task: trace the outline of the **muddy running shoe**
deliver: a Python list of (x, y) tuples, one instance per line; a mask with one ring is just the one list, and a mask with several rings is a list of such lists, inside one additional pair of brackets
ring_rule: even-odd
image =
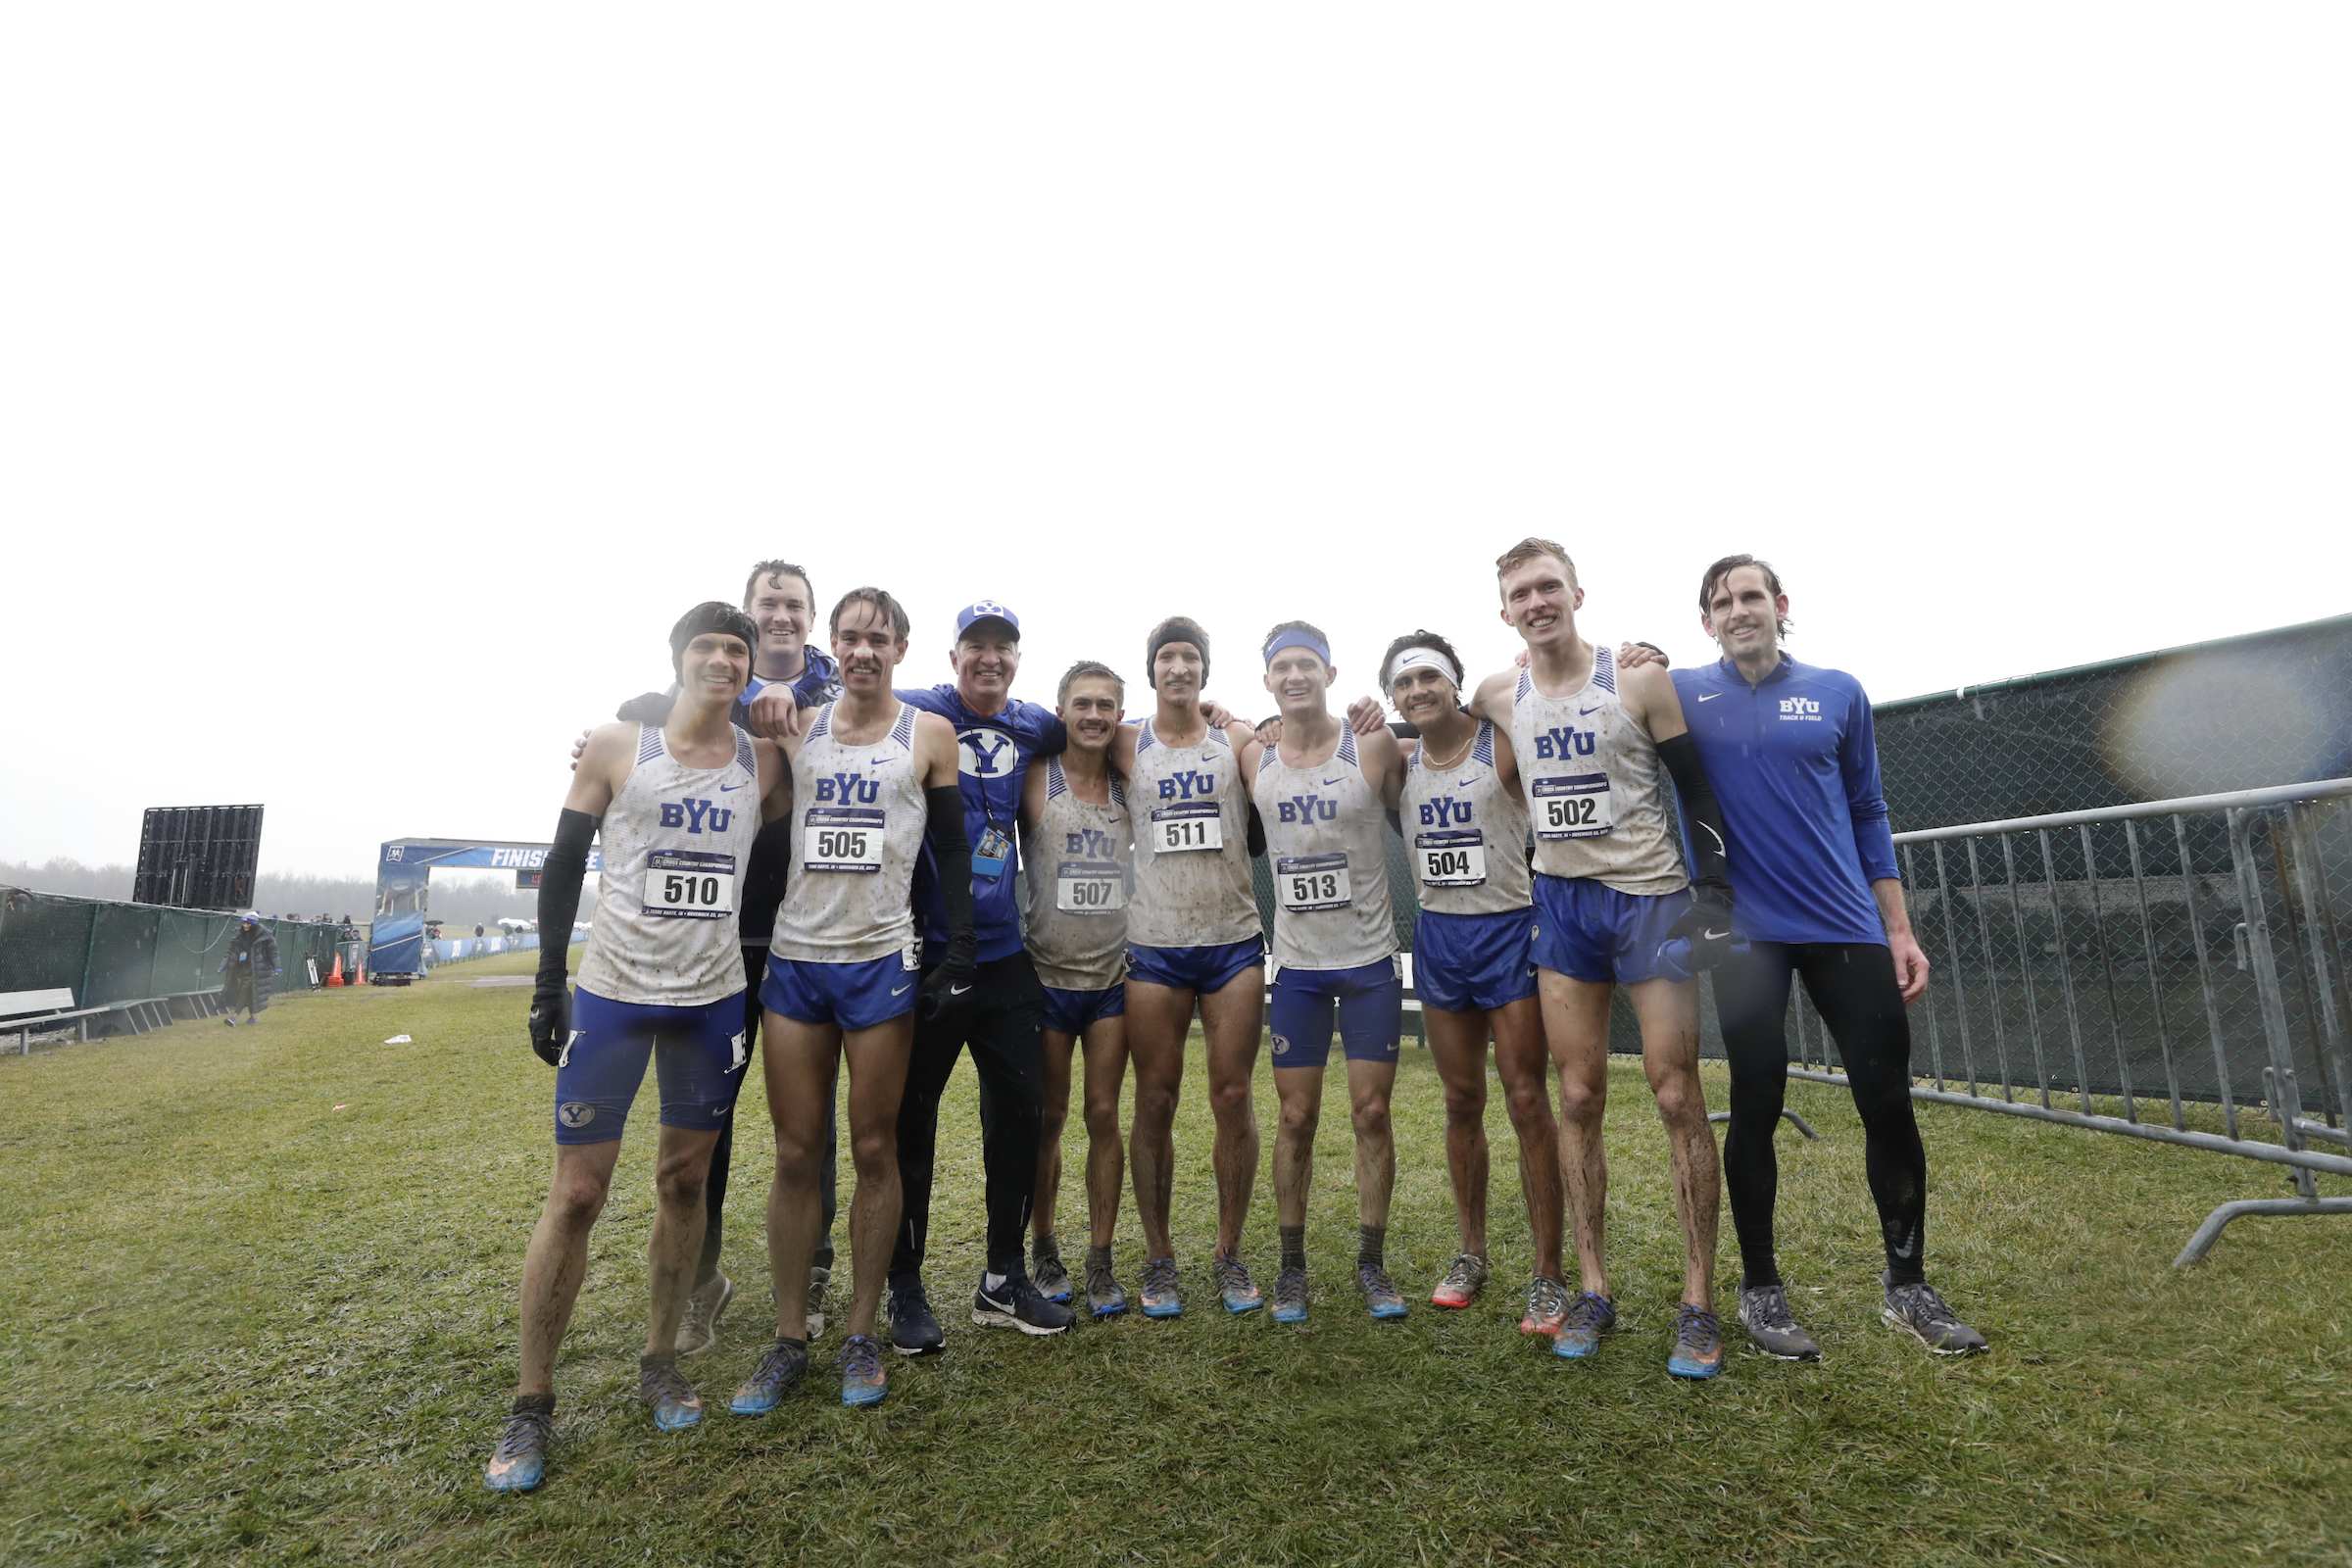
[(1032, 1279), (1042, 1297), (1050, 1302), (1066, 1305), (1073, 1298), (1074, 1291), (1072, 1280), (1059, 1255), (1057, 1240), (1040, 1238), (1033, 1246)]
[(1306, 1320), (1308, 1313), (1308, 1296), (1307, 1275), (1305, 1269), (1293, 1267), (1282, 1269), (1278, 1275), (1271, 1317), (1277, 1323), (1298, 1323)]
[(488, 1490), (503, 1492), (526, 1492), (539, 1486), (543, 1478), (546, 1451), (552, 1442), (553, 1420), (553, 1398), (544, 1396), (544, 1408), (535, 1401), (530, 1408), (516, 1408), (506, 1420), (499, 1443), (485, 1470), (484, 1483)]
[(1742, 1289), (1738, 1318), (1758, 1349), (1770, 1357), (1786, 1360), (1819, 1359), (1821, 1352), (1819, 1345), (1795, 1322), (1783, 1286), (1775, 1285)]
[(1568, 1358), (1586, 1358), (1597, 1353), (1602, 1336), (1615, 1327), (1618, 1315), (1611, 1300), (1594, 1293), (1585, 1292), (1577, 1295), (1569, 1300), (1561, 1325), (1553, 1337), (1553, 1350), (1556, 1355)]
[(1259, 1309), (1264, 1303), (1261, 1292), (1255, 1285), (1246, 1265), (1237, 1255), (1219, 1252), (1212, 1261), (1212, 1274), (1219, 1291), (1222, 1303), (1229, 1314), (1243, 1314)]
[(1882, 1318), (1890, 1328), (1912, 1335), (1937, 1354), (1958, 1355), (1986, 1350), (1987, 1343), (1983, 1335), (1959, 1319), (1933, 1288), (1924, 1282), (1886, 1288)]
[(1017, 1272), (1004, 1277), (1002, 1286), (990, 1288), (984, 1275), (975, 1292), (972, 1308), (972, 1322), (979, 1326), (1012, 1327), (1030, 1336), (1050, 1336), (1065, 1332), (1075, 1320), (1069, 1309), (1046, 1298), (1026, 1274)]
[(1406, 1301), (1380, 1264), (1359, 1263), (1356, 1270), (1356, 1282), (1371, 1316), (1376, 1319), (1393, 1319), (1405, 1317), (1408, 1309)]
[(1527, 1303), (1518, 1331), (1525, 1335), (1550, 1337), (1556, 1335), (1564, 1319), (1568, 1298), (1563, 1281), (1539, 1275), (1532, 1281), (1527, 1294)]
[(852, 1335), (846, 1341), (839, 1355), (838, 1366), (842, 1376), (842, 1401), (845, 1406), (854, 1407), (879, 1403), (886, 1394), (886, 1375), (883, 1369), (879, 1343), (867, 1336)]
[(710, 1281), (696, 1290), (689, 1298), (675, 1342), (676, 1354), (682, 1356), (698, 1353), (716, 1344), (718, 1321), (736, 1292), (735, 1284), (722, 1273), (715, 1273)]
[(1431, 1304), (1440, 1308), (1460, 1309), (1468, 1307), (1476, 1300), (1491, 1273), (1487, 1260), (1475, 1254), (1465, 1253), (1456, 1257), (1431, 1297)]
[(888, 1309), (891, 1344), (903, 1355), (921, 1355), (944, 1350), (944, 1333), (929, 1305), (921, 1280), (916, 1275), (891, 1282)]
[(1124, 1313), (1128, 1307), (1126, 1293), (1116, 1280), (1108, 1259), (1090, 1256), (1085, 1266), (1085, 1287), (1091, 1316), (1099, 1318)]
[(1721, 1373), (1723, 1356), (1720, 1320), (1714, 1312), (1680, 1302), (1677, 1309), (1675, 1339), (1667, 1365), (1670, 1375), (1696, 1381), (1711, 1378)]
[(702, 1402), (676, 1365), (674, 1355), (658, 1357), (641, 1356), (639, 1399), (652, 1409), (657, 1428), (662, 1431), (683, 1430), (698, 1425), (704, 1415)]
[(1139, 1284), (1142, 1315), (1151, 1318), (1172, 1318), (1182, 1315), (1182, 1302), (1175, 1260), (1171, 1256), (1148, 1260)]
[(734, 1394), (729, 1404), (730, 1412), (740, 1416), (756, 1416), (769, 1413), (802, 1380), (808, 1364), (806, 1348), (778, 1342), (771, 1345), (751, 1376)]

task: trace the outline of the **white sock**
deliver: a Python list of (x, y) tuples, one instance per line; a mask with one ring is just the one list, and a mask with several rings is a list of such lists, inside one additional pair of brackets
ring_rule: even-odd
[(1006, 1283), (1007, 1275), (993, 1273), (984, 1273), (983, 1282), (984, 1288), (990, 1291), (1000, 1290)]

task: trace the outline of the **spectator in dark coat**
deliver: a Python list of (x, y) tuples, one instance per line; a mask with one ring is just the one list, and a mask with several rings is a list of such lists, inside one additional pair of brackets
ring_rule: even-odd
[(258, 913), (249, 910), (241, 917), (240, 924), (230, 942), (228, 954), (218, 969), (225, 975), (223, 1023), (233, 1027), (236, 1022), (234, 1014), (241, 1006), (248, 1014), (247, 1023), (258, 1022), (258, 1012), (269, 1007), (272, 979), (279, 970), (276, 941)]

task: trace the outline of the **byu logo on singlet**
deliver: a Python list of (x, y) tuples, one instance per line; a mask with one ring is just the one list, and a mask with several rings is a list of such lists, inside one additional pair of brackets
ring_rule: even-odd
[(1017, 753), (1012, 753), (1012, 742), (1009, 737), (983, 730), (974, 730), (959, 734), (960, 771), (978, 777), (1004, 776), (1017, 760)]
[(688, 798), (678, 802), (662, 802), (660, 810), (660, 825), (668, 828), (684, 827), (689, 834), (723, 833), (728, 831), (733, 810), (704, 800)]
[(1111, 858), (1115, 853), (1115, 845), (1111, 833), (1094, 829), (1067, 832), (1064, 854), (1091, 858)]
[(1420, 825), (1440, 827), (1452, 823), (1469, 824), (1472, 820), (1472, 804), (1468, 801), (1441, 795), (1422, 804), (1419, 810)]
[(881, 790), (881, 780), (850, 772), (842, 772), (827, 776), (819, 776), (816, 781), (816, 799), (818, 803), (870, 804), (878, 800)]
[(1279, 820), (1284, 823), (1311, 823), (1316, 820), (1330, 821), (1336, 819), (1338, 802), (1310, 794), (1292, 798), (1279, 804)]
[(1575, 756), (1592, 756), (1595, 750), (1596, 737), (1594, 732), (1567, 726), (1539, 732), (1536, 737), (1538, 758), (1544, 760), (1563, 760)]
[(1196, 797), (1206, 797), (1212, 794), (1215, 781), (1214, 773), (1179, 770), (1158, 781), (1159, 797), (1164, 800), (1190, 800)]

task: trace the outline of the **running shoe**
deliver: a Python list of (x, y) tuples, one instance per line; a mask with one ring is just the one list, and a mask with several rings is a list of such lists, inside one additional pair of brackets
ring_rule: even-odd
[(1456, 1257), (1431, 1297), (1431, 1305), (1450, 1309), (1467, 1308), (1476, 1300), (1491, 1273), (1486, 1258), (1464, 1252)]
[(1259, 1309), (1264, 1303), (1261, 1292), (1255, 1285), (1245, 1264), (1238, 1255), (1218, 1252), (1212, 1261), (1212, 1273), (1226, 1310), (1237, 1315)]
[(674, 1356), (640, 1358), (641, 1369), (639, 1398), (652, 1409), (658, 1431), (683, 1430), (698, 1425), (704, 1415), (702, 1402), (676, 1365)]
[(1537, 1276), (1531, 1283), (1527, 1296), (1527, 1306), (1519, 1325), (1519, 1332), (1526, 1335), (1549, 1337), (1556, 1335), (1564, 1319), (1568, 1298), (1564, 1283), (1551, 1277)]
[(837, 1361), (842, 1375), (842, 1403), (851, 1407), (874, 1404), (882, 1400), (886, 1393), (886, 1376), (882, 1365), (879, 1343), (867, 1336), (852, 1335), (845, 1342)]
[(1306, 1271), (1302, 1268), (1284, 1268), (1278, 1275), (1271, 1317), (1277, 1323), (1297, 1323), (1305, 1321), (1308, 1314), (1308, 1292)]
[(1556, 1355), (1569, 1358), (1583, 1358), (1597, 1354), (1601, 1337), (1616, 1326), (1617, 1313), (1611, 1300), (1594, 1293), (1583, 1292), (1569, 1300), (1560, 1327), (1553, 1336), (1553, 1350)]
[(1822, 1353), (1819, 1345), (1795, 1322), (1783, 1286), (1775, 1285), (1742, 1289), (1738, 1318), (1758, 1349), (1770, 1357), (1786, 1360), (1818, 1359)]
[(1988, 1343), (1981, 1333), (1962, 1321), (1925, 1281), (1901, 1286), (1886, 1285), (1882, 1317), (1890, 1328), (1912, 1335), (1936, 1354), (1957, 1355), (1985, 1351)]
[(1033, 1280), (1040, 1294), (1050, 1302), (1066, 1305), (1073, 1298), (1074, 1290), (1071, 1278), (1058, 1253), (1057, 1243), (1047, 1241), (1033, 1249)]
[(503, 1492), (527, 1492), (539, 1486), (543, 1478), (546, 1451), (552, 1441), (554, 1415), (552, 1409), (516, 1410), (506, 1419), (501, 1439), (485, 1470), (484, 1483), (488, 1490)]
[(811, 1343), (822, 1337), (826, 1326), (824, 1300), (831, 1270), (824, 1268), (812, 1268), (806, 1308), (806, 1339)]
[(1123, 1313), (1129, 1308), (1126, 1294), (1115, 1278), (1108, 1262), (1090, 1260), (1086, 1266), (1086, 1291), (1091, 1315), (1100, 1318)]
[(902, 1354), (912, 1356), (938, 1352), (944, 1348), (944, 1333), (930, 1306), (919, 1275), (891, 1282), (888, 1306), (891, 1346)]
[(1722, 1369), (1723, 1354), (1720, 1320), (1714, 1312), (1681, 1302), (1677, 1309), (1675, 1337), (1667, 1367), (1672, 1376), (1693, 1380), (1704, 1380), (1718, 1375)]
[(756, 1416), (769, 1413), (802, 1380), (808, 1364), (806, 1348), (777, 1342), (771, 1345), (751, 1376), (733, 1395), (729, 1406), (731, 1412), (740, 1416)]
[(1376, 1319), (1401, 1318), (1407, 1314), (1407, 1302), (1380, 1264), (1359, 1263), (1356, 1270), (1356, 1282), (1371, 1316)]
[(1182, 1301), (1175, 1259), (1170, 1256), (1148, 1260), (1139, 1284), (1142, 1313), (1149, 1318), (1172, 1318), (1182, 1314)]
[(1075, 1320), (1073, 1314), (1065, 1307), (1046, 1298), (1025, 1273), (1016, 1272), (1005, 1276), (1001, 1286), (991, 1290), (984, 1275), (974, 1295), (971, 1317), (974, 1325), (1009, 1327), (1031, 1336), (1049, 1336), (1065, 1332)]
[(675, 1341), (675, 1352), (681, 1356), (699, 1353), (716, 1343), (718, 1321), (737, 1290), (730, 1278), (720, 1272), (689, 1297)]

